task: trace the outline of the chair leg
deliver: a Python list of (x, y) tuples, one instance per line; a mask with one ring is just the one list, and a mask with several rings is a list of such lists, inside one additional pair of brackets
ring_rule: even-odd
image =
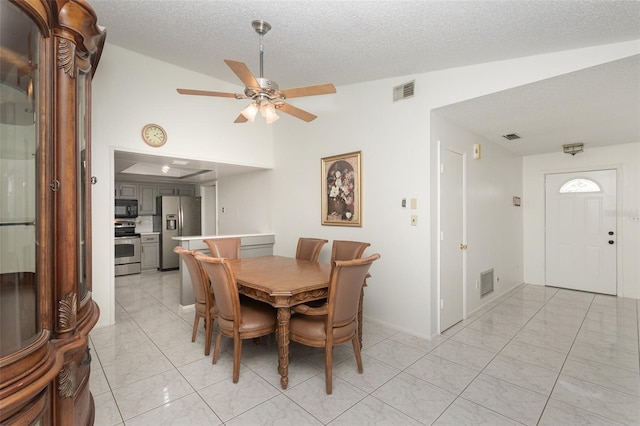
[(209, 318), (205, 317), (205, 356), (209, 356), (211, 344), (213, 332), (212, 322), (213, 322), (212, 318)]
[(214, 353), (212, 359), (212, 364), (216, 364), (218, 356), (221, 343), (222, 334), (221, 333), (219, 329), (216, 336), (216, 339), (214, 349)]
[(327, 344), (325, 347), (325, 374), (326, 390), (326, 394), (329, 395), (332, 393), (332, 346)]
[(353, 347), (358, 369), (358, 373), (361, 374), (363, 373), (363, 368), (361, 355), (360, 346), (360, 342), (358, 337), (357, 335), (353, 337), (352, 341)]
[(200, 318), (197, 313), (195, 315), (193, 328), (192, 337), (192, 342), (195, 342), (195, 338), (196, 338), (199, 321)]
[(242, 346), (243, 341), (236, 335), (234, 338), (234, 349), (233, 372), (233, 383), (237, 383), (239, 380), (239, 374)]

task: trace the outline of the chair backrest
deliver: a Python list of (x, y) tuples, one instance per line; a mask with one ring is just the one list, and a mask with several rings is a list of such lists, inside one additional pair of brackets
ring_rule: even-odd
[(296, 253), (296, 258), (299, 259), (308, 260), (312, 262), (317, 262), (320, 252), (322, 248), (329, 240), (323, 239), (300, 237), (298, 243)]
[(359, 259), (361, 258), (364, 252), (370, 245), (370, 243), (364, 242), (352, 241), (338, 240), (334, 240), (332, 244), (331, 262), (348, 260)]
[(356, 320), (361, 291), (364, 283), (365, 278), (372, 263), (381, 256), (378, 254), (374, 254), (366, 258), (333, 262), (328, 292), (328, 316), (327, 327), (340, 327), (348, 324)]
[(240, 318), (240, 306), (239, 295), (235, 277), (227, 259), (210, 257), (198, 252), (195, 257), (200, 263), (203, 269), (207, 274), (210, 280), (214, 295), (219, 318), (229, 321), (234, 321), (234, 327), (239, 326), (236, 320)]
[(212, 257), (216, 258), (239, 259), (241, 255), (241, 239), (236, 237), (231, 238), (209, 239), (204, 240), (208, 247), (210, 251)]
[(207, 309), (211, 308), (214, 300), (211, 292), (209, 278), (195, 257), (195, 255), (199, 252), (187, 250), (180, 246), (174, 247), (174, 252), (177, 253), (186, 266), (190, 276), (196, 304), (205, 305)]

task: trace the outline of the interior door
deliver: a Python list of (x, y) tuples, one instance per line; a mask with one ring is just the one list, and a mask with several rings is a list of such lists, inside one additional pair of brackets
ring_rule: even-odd
[(616, 218), (616, 170), (600, 170), (584, 172), (555, 174), (548, 174), (545, 179), (546, 203), (546, 284), (552, 286), (615, 295), (616, 291), (616, 247), (617, 243)]
[(442, 148), (441, 152), (440, 207), (441, 240), (440, 245), (440, 331), (443, 331), (459, 322), (463, 319), (463, 290), (464, 286), (463, 277), (464, 262), (463, 253), (463, 155)]

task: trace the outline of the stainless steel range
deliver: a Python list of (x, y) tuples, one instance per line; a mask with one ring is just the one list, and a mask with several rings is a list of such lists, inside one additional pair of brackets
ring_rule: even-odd
[(115, 236), (114, 240), (115, 250), (115, 276), (127, 275), (132, 274), (136, 274), (141, 272), (141, 257), (140, 234), (135, 233), (136, 220), (126, 219), (114, 219), (114, 224)]

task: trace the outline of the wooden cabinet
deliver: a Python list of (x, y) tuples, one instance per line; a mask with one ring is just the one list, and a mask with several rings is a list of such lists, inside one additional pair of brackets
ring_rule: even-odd
[(115, 183), (115, 198), (122, 199), (138, 199), (138, 185), (133, 183)]
[(146, 270), (157, 269), (159, 266), (159, 235), (151, 235), (141, 234), (141, 269)]
[(153, 185), (140, 184), (139, 189), (139, 208), (138, 215), (152, 215), (156, 214), (156, 197), (158, 194), (157, 187)]
[(191, 196), (195, 196), (195, 185), (168, 185), (164, 184), (158, 186), (158, 195), (172, 195)]
[(172, 195), (176, 195), (175, 192), (175, 187), (173, 186), (163, 185), (159, 185), (158, 188), (158, 195), (161, 196)]
[(98, 26), (94, 11), (85, 0), (0, 0), (0, 132), (3, 136), (0, 157), (0, 268), (0, 424), (87, 425), (94, 423), (94, 405), (89, 386), (90, 362), (87, 336), (98, 320), (100, 310), (91, 297), (91, 182), (90, 124), (91, 110), (91, 83), (105, 39), (105, 31)]
[(135, 182), (115, 181), (115, 198), (132, 199), (137, 199), (139, 207), (138, 212), (139, 215), (153, 215), (157, 214), (156, 209), (156, 197), (167, 195), (180, 195), (195, 196), (196, 190), (195, 185), (189, 184), (178, 185), (169, 183)]

